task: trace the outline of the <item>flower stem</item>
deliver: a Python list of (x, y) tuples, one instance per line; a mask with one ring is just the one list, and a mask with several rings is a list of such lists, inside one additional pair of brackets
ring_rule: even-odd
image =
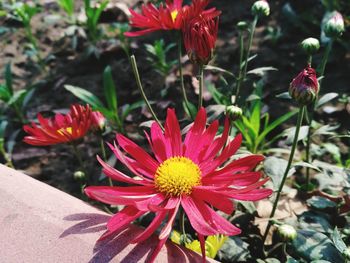
[(297, 145), (299, 134), (300, 129), (302, 122), (305, 109), (303, 105), (299, 110), (297, 124), (296, 126), (294, 138), (291, 151), (286, 169), (282, 178), (282, 180), (278, 189), (271, 213), (269, 217), (269, 221), (267, 227), (263, 236), (263, 243), (265, 243), (265, 241), (269, 232), (271, 225), (271, 218), (273, 218), (275, 214), (279, 199), (284, 185), (288, 174), (291, 167)]
[(130, 58), (131, 63), (136, 81), (138, 87), (147, 106), (152, 115), (154, 120), (158, 123), (162, 130), (164, 131), (164, 127), (163, 126), (157, 117), (150, 104), (144, 92), (140, 78), (136, 61), (134, 54)]
[(241, 83), (240, 85), (240, 83), (242, 79), (243, 71), (242, 62), (243, 64), (244, 50), (244, 44), (243, 35), (241, 31), (240, 30), (239, 34), (240, 53), (239, 54), (240, 58), (239, 59), (239, 74), (237, 79), (236, 90), (235, 99), (235, 103), (236, 103), (239, 96), (240, 90)]
[[(241, 86), (246, 77), (249, 60), (250, 53), (254, 35), (256, 27), (258, 20), (258, 16), (256, 15), (251, 25), (250, 33), (249, 38), (248, 46), (246, 54), (244, 66), (242, 74), (242, 76), (238, 78), (236, 90), (236, 94), (240, 95), (239, 94)], [(236, 97), (236, 102), (238, 102), (239, 101), (239, 97)], [(241, 65), (240, 66), (241, 68)]]
[[(180, 238), (180, 244), (182, 245), (185, 245), (187, 242), (187, 238), (185, 226), (185, 213), (183, 209), (181, 207), (180, 212), (180, 221), (181, 233), (183, 237), (183, 239)], [(181, 244), (182, 243), (183, 241), (183, 244)]]
[[(306, 162), (310, 164), (310, 158), (311, 138), (311, 127), (314, 117), (314, 113), (317, 99), (311, 106), (309, 112), (309, 124), (308, 122), (309, 127), (307, 136), (306, 151)], [(333, 44), (333, 40), (330, 40), (327, 45), (321, 64), (319, 68), (319, 76), (322, 77), (319, 82), (319, 89), (321, 89), (321, 85), (323, 80), (326, 67), (330, 53), (332, 49)], [(306, 186), (308, 190), (308, 188), (310, 181), (310, 169), (308, 166), (306, 169)]]
[(188, 112), (189, 112), (191, 118), (193, 121), (194, 117), (193, 118), (192, 113), (189, 104), (184, 83), (184, 79), (182, 65), (181, 61), (182, 55), (182, 37), (181, 32), (179, 32), (178, 37), (178, 44), (177, 42), (178, 48), (178, 63), (180, 79), (180, 83), (183, 96), (184, 100), (185, 107), (186, 107)]
[(84, 173), (86, 178), (86, 183), (90, 182), (89, 181), (89, 176), (86, 169), (85, 170), (85, 166), (82, 160), (82, 158), (77, 146), (76, 143), (73, 142), (72, 144), (73, 152), (76, 157), (76, 158), (78, 161), (80, 168)]
[[(100, 145), (102, 156), (104, 161), (107, 162), (107, 157), (105, 148), (104, 143), (102, 136), (100, 138)], [(113, 187), (113, 183), (111, 178), (109, 176), (108, 179), (109, 185)]]
[(204, 65), (201, 64), (199, 70), (199, 77), (198, 75), (199, 83), (199, 91), (198, 106), (198, 110), (200, 110), (200, 109), (203, 105), (203, 96), (204, 80)]

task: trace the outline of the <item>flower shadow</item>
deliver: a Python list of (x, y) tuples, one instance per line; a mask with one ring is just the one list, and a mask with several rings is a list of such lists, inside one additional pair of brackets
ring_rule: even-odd
[[(131, 244), (131, 242), (135, 236), (141, 233), (144, 230), (134, 225), (129, 225), (128, 227), (122, 230), (117, 233), (95, 243), (93, 250), (93, 257), (87, 262), (92, 263), (106, 263), (116, 260), (121, 263), (130, 263), (147, 261), (158, 242), (157, 236), (152, 236), (143, 243)], [(65, 230), (59, 237), (62, 238), (71, 235), (75, 235), (98, 232), (106, 230), (106, 223), (111, 216), (106, 215), (90, 213), (81, 214), (76, 214), (65, 217), (64, 220), (69, 221), (78, 221), (78, 223)], [(172, 243), (168, 243), (165, 245), (166, 253), (162, 252), (164, 261), (169, 262), (200, 262), (200, 257), (191, 251), (186, 251), (182, 248)], [(119, 255), (116, 259), (115, 257)]]

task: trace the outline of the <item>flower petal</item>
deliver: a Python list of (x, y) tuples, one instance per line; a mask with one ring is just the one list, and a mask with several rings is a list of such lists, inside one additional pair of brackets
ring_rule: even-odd
[(179, 123), (176, 117), (175, 112), (173, 109), (168, 109), (167, 114), (167, 116), (165, 124), (165, 138), (169, 138), (171, 145), (172, 152), (172, 156), (182, 156), (182, 144), (181, 133)]
[(107, 226), (109, 232), (113, 232), (117, 231), (126, 226), (133, 221), (142, 215), (146, 213), (142, 211), (140, 211), (136, 208), (132, 206), (126, 206), (126, 207), (116, 214), (108, 221)]

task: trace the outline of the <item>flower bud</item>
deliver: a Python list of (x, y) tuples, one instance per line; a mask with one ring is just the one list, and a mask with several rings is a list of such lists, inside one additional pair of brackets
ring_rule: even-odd
[(311, 38), (311, 37), (302, 41), (301, 44), (302, 49), (304, 50), (306, 54), (311, 55), (315, 53), (319, 50), (320, 46), (319, 40), (315, 38)]
[(325, 35), (330, 38), (336, 38), (341, 36), (345, 30), (345, 28), (344, 21), (342, 16), (339, 12), (335, 11), (331, 14), (331, 15), (327, 22), (325, 23), (324, 28)]
[(75, 171), (73, 176), (76, 181), (84, 181), (85, 179), (85, 173), (81, 171)]
[(316, 72), (309, 64), (306, 68), (297, 75), (290, 84), (289, 91), (290, 96), (300, 105), (303, 106), (307, 105), (313, 102), (316, 98), (318, 94), (319, 88), (318, 79), (317, 81)]
[(348, 248), (344, 250), (342, 254), (343, 254), (344, 257), (348, 260), (350, 260), (350, 248)]
[(92, 129), (94, 130), (98, 130), (103, 131), (106, 125), (106, 119), (102, 113), (98, 111), (93, 111), (91, 115), (92, 117)]
[(267, 1), (265, 0), (259, 0), (254, 3), (251, 9), (252, 11), (252, 13), (255, 17), (255, 15), (261, 17), (265, 16), (269, 16), (270, 12), (270, 7)]
[(279, 226), (277, 230), (277, 233), (280, 238), (284, 241), (286, 242), (293, 241), (297, 236), (297, 231), (290, 225), (284, 224), (280, 226)]
[(236, 106), (232, 105), (226, 108), (226, 113), (225, 113), (227, 117), (228, 117), (231, 122), (233, 122), (242, 117), (242, 109)]
[(243, 31), (248, 29), (248, 23), (244, 21), (241, 21), (237, 23), (237, 27), (239, 31)]

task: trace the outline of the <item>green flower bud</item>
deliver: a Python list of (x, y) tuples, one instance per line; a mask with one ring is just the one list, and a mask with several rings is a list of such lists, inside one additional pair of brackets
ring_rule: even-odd
[(315, 38), (307, 38), (301, 42), (301, 46), (303, 50), (304, 50), (306, 54), (311, 55), (315, 53), (319, 50), (320, 46), (319, 40)]
[(270, 12), (270, 7), (267, 1), (265, 0), (259, 0), (254, 3), (251, 9), (252, 10), (252, 14), (255, 15), (262, 17), (265, 16), (269, 16)]
[(228, 117), (231, 122), (237, 121), (236, 120), (241, 118), (242, 114), (243, 113), (241, 108), (237, 107), (238, 106), (231, 105), (226, 108), (226, 112), (225, 113), (227, 117)]
[(277, 230), (278, 235), (282, 240), (286, 242), (293, 241), (297, 236), (297, 231), (290, 225), (284, 224), (280, 226), (279, 226)]
[(248, 29), (248, 23), (244, 21), (241, 21), (237, 23), (237, 27), (240, 31), (244, 31)]
[(350, 249), (348, 248), (343, 251), (343, 256), (348, 260), (350, 260)]
[(331, 15), (327, 22), (325, 24), (323, 29), (325, 33), (326, 36), (330, 38), (336, 38), (341, 36), (345, 30), (345, 28), (344, 21), (342, 16), (339, 12), (335, 11), (331, 14)]
[(74, 175), (74, 179), (77, 181), (81, 181), (85, 180), (85, 173), (81, 171), (75, 171), (73, 177)]

